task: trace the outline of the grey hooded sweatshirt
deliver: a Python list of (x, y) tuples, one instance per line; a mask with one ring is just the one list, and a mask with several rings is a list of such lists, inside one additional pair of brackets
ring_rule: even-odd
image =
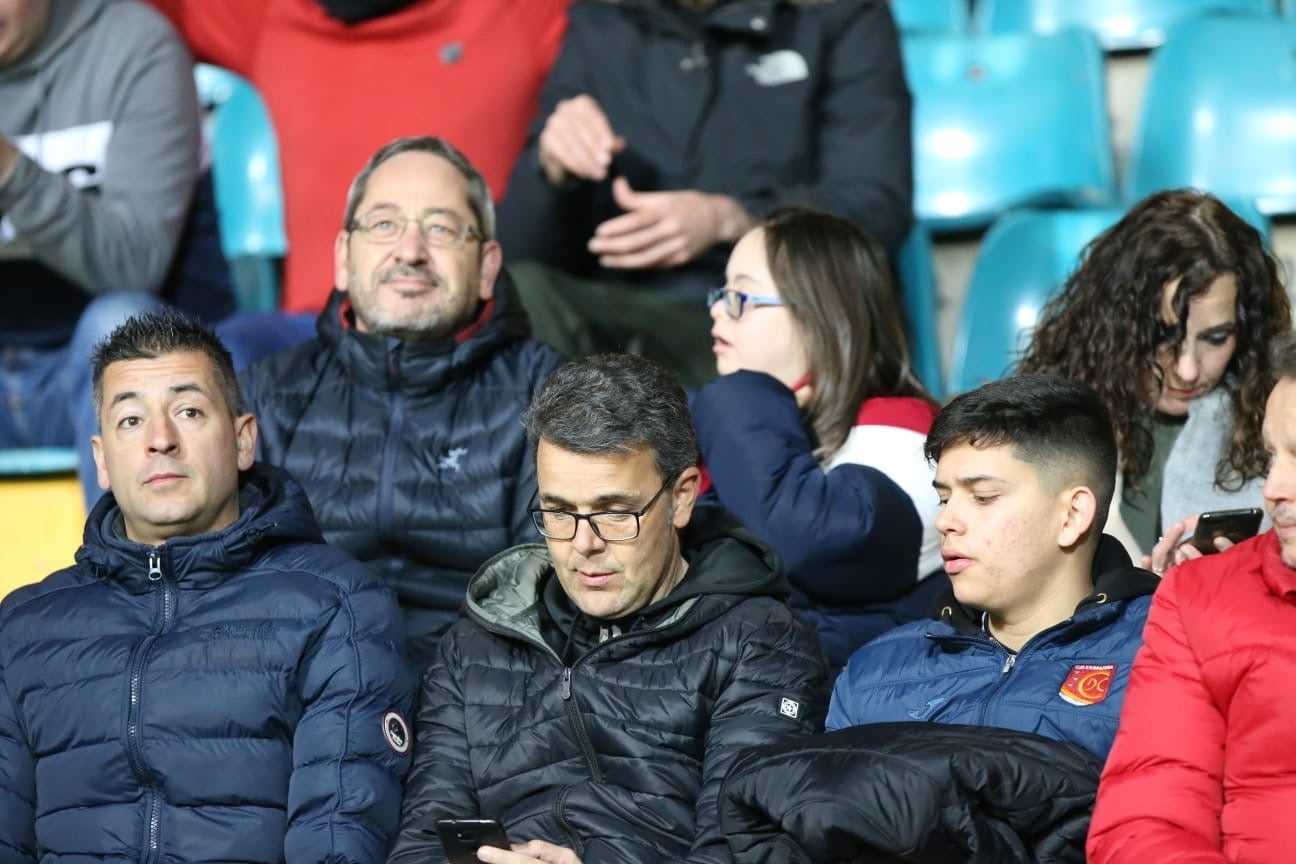
[(0, 133), (23, 152), (13, 172), (0, 187), (0, 344), (53, 345), (66, 341), (90, 296), (111, 291), (159, 291), (174, 256), (199, 171), (201, 135), (191, 60), (181, 40), (157, 11), (135, 0), (54, 0), (45, 35), (29, 54), (0, 72)]

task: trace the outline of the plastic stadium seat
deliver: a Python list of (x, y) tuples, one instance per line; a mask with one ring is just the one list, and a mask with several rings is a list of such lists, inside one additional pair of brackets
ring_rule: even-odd
[(937, 295), (931, 236), (922, 225), (915, 225), (897, 256), (896, 266), (903, 302), (907, 339), (912, 367), (931, 395), (938, 400), (943, 397), (944, 386), (937, 326)]
[(71, 564), (80, 541), (85, 515), (82, 491), (75, 474), (77, 457), (73, 448), (23, 448), (0, 450), (0, 523), (5, 524), (5, 543), (0, 544), (0, 597), (21, 585), (38, 581), (57, 569)]
[(277, 307), (279, 288), (278, 264), (288, 248), (284, 232), (283, 201), (276, 137), (261, 97), (250, 83), (230, 71), (200, 63), (194, 72), (201, 102), (211, 109), (209, 132), (213, 175), (223, 248), (229, 260), (241, 310), (269, 310)]
[(1082, 27), (1095, 32), (1106, 51), (1149, 49), (1161, 44), (1170, 28), (1181, 22), (1205, 16), (1230, 14), (1274, 16), (1274, 0), (978, 0), (975, 26), (980, 32), (995, 33), (1027, 31), (1052, 32), (1067, 27)]
[(907, 32), (938, 32), (963, 33), (969, 29), (971, 18), (968, 0), (891, 0), (892, 13), (900, 30)]
[[(1089, 241), (1120, 219), (1125, 211), (1119, 207), (1088, 210), (1025, 210), (1011, 213), (994, 224), (985, 236), (965, 297), (957, 329), (947, 392), (952, 396), (1009, 373), (1030, 341), (1030, 334), (1045, 303), (1079, 264), (1081, 252)], [(1268, 245), (1271, 241), (1269, 221), (1249, 203), (1227, 202), (1237, 214), (1257, 228)]]
[(1296, 21), (1215, 17), (1188, 22), (1174, 29), (1164, 45), (1153, 53), (1130, 164), (1127, 195), (1132, 201), (1160, 188), (1191, 186), (1205, 189), (1228, 199), (1254, 200), (1261, 211), (1270, 215), (1296, 212)]
[(1021, 34), (981, 37), (914, 33), (903, 37), (906, 70), (914, 99), (915, 210), (919, 219), (934, 231), (965, 230), (986, 227), (1001, 213), (1015, 206), (1106, 206), (1116, 200), (1115, 173), (1105, 93), (1103, 55), (1094, 35), (1078, 29), (1049, 35)]
[(957, 327), (948, 388), (950, 395), (964, 392), (1008, 373), (1029, 341), (1030, 333), (1045, 302), (1077, 266), (1080, 252), (1090, 240), (1119, 219), (1123, 211), (1114, 207), (1093, 210), (1021, 211), (1009, 214), (994, 224), (986, 234), (965, 297)]

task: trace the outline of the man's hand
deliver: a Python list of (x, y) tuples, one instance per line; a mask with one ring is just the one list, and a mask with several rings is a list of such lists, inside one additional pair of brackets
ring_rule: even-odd
[(599, 224), (588, 245), (589, 251), (598, 255), (601, 266), (618, 269), (670, 268), (689, 262), (718, 243), (735, 241), (750, 227), (752, 219), (737, 201), (727, 196), (688, 190), (657, 192), (636, 192), (624, 178), (618, 176), (612, 185), (615, 201), (628, 212)]
[[(1143, 556), (1141, 566), (1159, 576), (1164, 574), (1168, 568), (1192, 559), (1202, 557), (1203, 553), (1190, 542), (1180, 542), (1181, 538), (1190, 537), (1197, 525), (1198, 515), (1193, 515), (1173, 524), (1154, 547), (1151, 555)], [(1214, 544), (1219, 551), (1223, 551), (1235, 545), (1224, 536), (1215, 537)]]
[(0, 134), (0, 186), (7, 182), (18, 161), (19, 152), (6, 137)]
[(532, 840), (522, 844), (514, 844), (510, 852), (494, 847), (483, 847), (478, 850), (478, 859), (489, 864), (582, 864), (581, 860), (571, 849), (539, 840)]
[(615, 134), (604, 112), (592, 97), (584, 94), (560, 101), (546, 121), (539, 138), (538, 161), (550, 184), (559, 185), (571, 177), (594, 181), (605, 180), (613, 156), (625, 148), (625, 139)]

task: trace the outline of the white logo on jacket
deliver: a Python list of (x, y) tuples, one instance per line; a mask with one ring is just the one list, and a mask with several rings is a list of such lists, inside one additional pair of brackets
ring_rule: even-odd
[(778, 50), (762, 56), (754, 63), (748, 64), (745, 69), (759, 85), (769, 87), (792, 83), (808, 79), (809, 75), (808, 63), (802, 55), (792, 50)]
[[(11, 141), (16, 148), (46, 171), (63, 174), (68, 184), (78, 189), (95, 188), (101, 184), (106, 161), (106, 155), (113, 128), (112, 121), (103, 121), (42, 133), (15, 136)], [(16, 231), (10, 218), (0, 218), (0, 245), (16, 239)]]
[(798, 702), (784, 696), (780, 701), (780, 714), (795, 720), (799, 716), (800, 706)]
[(442, 470), (452, 470), (457, 472), (461, 471), (460, 460), (463, 456), (467, 455), (468, 449), (461, 446), (450, 450), (437, 461), (438, 468)]

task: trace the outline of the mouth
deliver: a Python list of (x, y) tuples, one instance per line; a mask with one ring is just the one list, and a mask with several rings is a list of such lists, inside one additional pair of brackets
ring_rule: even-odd
[(1188, 401), (1199, 397), (1204, 391), (1202, 387), (1182, 388), (1176, 388), (1166, 384), (1163, 388), (1163, 393), (1167, 396), (1171, 398), (1184, 401)]
[(964, 556), (957, 552), (951, 551), (942, 551), (942, 557), (944, 560), (944, 569), (947, 574), (952, 576), (964, 570), (973, 563), (973, 559)]
[(144, 485), (151, 486), (163, 485), (170, 482), (183, 479), (183, 475), (171, 472), (160, 472), (149, 476)]
[(712, 331), (711, 335), (713, 339), (713, 351), (717, 353), (729, 350), (732, 347), (730, 342), (729, 342)]
[(595, 588), (605, 587), (615, 576), (615, 572), (607, 571), (578, 570), (576, 573), (581, 584), (586, 587)]

